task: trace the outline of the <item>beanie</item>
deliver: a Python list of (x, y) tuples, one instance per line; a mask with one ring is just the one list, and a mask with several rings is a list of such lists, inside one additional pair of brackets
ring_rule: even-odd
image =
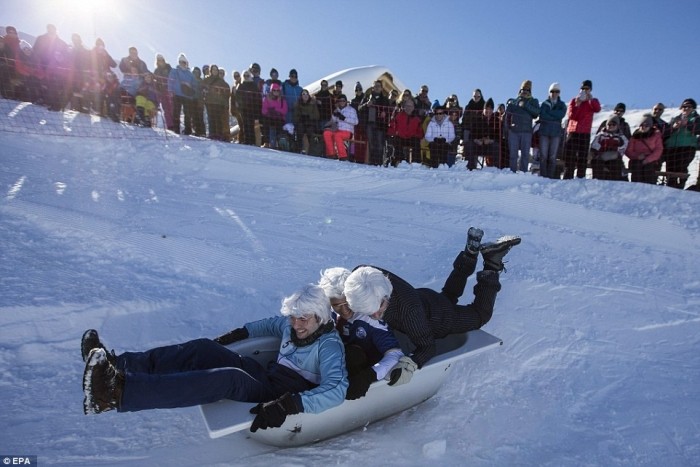
[(525, 89), (529, 91), (531, 91), (532, 87), (532, 83), (530, 80), (526, 80), (522, 82), (520, 89)]
[(184, 53), (180, 53), (178, 56), (178, 63), (183, 62), (185, 62), (185, 65), (188, 66), (188, 60)]
[(619, 110), (626, 111), (626, 106), (625, 104), (620, 102), (621, 103), (617, 103), (614, 108), (615, 111)]
[(560, 86), (558, 82), (555, 82), (551, 84), (549, 88), (549, 92), (554, 91), (561, 91)]
[(355, 87), (355, 91), (362, 91), (363, 89), (363, 88), (360, 82), (358, 81), (357, 80)]
[(614, 123), (618, 125), (619, 125), (620, 121), (619, 117), (615, 116), (611, 116), (607, 121), (607, 123)]
[(492, 98), (490, 98), (486, 101), (485, 106), (485, 107), (489, 108), (493, 110), (494, 108), (494, 102)]
[(433, 103), (431, 107), (432, 111), (433, 110), (440, 108), (440, 103), (436, 98)]
[(693, 109), (697, 109), (697, 104), (695, 100), (691, 98), (688, 98), (683, 101), (680, 107), (682, 108), (682, 107), (687, 105), (691, 107)]
[(298, 77), (298, 74), (296, 69), (291, 69), (289, 72), (289, 77)]
[(643, 116), (643, 120), (639, 123), (641, 127), (644, 123), (647, 126), (652, 127), (654, 123), (654, 121), (652, 115), (648, 114), (644, 114)]
[(582, 83), (581, 87), (588, 87), (591, 91), (592, 89), (592, 81), (590, 80), (584, 80)]

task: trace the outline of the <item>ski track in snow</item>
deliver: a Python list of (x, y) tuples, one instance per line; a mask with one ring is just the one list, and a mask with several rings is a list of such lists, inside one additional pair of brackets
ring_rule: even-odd
[[(5, 406), (0, 419), (2, 452), (37, 453), (44, 465), (374, 465), (476, 465), (699, 465), (700, 461), (697, 390), (700, 385), (700, 269), (697, 262), (700, 196), (664, 188), (586, 181), (558, 182), (488, 169), (472, 174), (458, 168), (432, 170), (406, 165), (387, 170), (186, 138), (124, 140), (45, 137), (0, 132), (3, 150), (0, 160), (0, 390)], [(225, 332), (243, 322), (277, 314), (282, 298), (304, 283), (316, 281), (321, 268), (369, 263), (385, 266), (416, 285), (439, 289), (470, 224), (485, 228), (485, 242), (504, 234), (520, 234), (524, 242), (510, 253), (494, 316), (484, 329), (504, 340), (502, 348), (461, 364), (435, 398), (384, 421), (311, 446), (282, 450), (247, 441), (244, 433), (211, 441), (196, 408), (86, 417), (82, 413), (80, 337), (85, 328), (96, 327), (110, 350), (137, 350)], [(82, 116), (47, 114), (39, 117), (56, 128), (74, 128)], [(28, 111), (27, 107), (10, 108), (0, 100), (3, 115)], [(471, 300), (471, 280), (462, 301)]]

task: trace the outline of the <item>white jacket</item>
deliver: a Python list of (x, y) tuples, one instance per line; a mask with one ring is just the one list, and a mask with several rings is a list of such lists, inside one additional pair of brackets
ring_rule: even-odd
[(442, 123), (438, 123), (434, 116), (430, 121), (426, 130), (425, 139), (429, 143), (433, 142), (435, 138), (444, 138), (449, 145), (455, 138), (455, 133), (454, 126), (448, 117), (443, 117)]
[(350, 133), (354, 133), (354, 126), (358, 124), (358, 116), (356, 111), (353, 107), (348, 104), (346, 104), (344, 108), (340, 109), (341, 114), (345, 117), (345, 121), (340, 119), (334, 115), (332, 116), (331, 120), (337, 124), (337, 129), (341, 131), (349, 131)]

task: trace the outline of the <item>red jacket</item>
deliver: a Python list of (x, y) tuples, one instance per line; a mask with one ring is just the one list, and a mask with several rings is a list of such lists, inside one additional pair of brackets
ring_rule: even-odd
[(651, 128), (648, 135), (637, 131), (632, 135), (625, 153), (631, 160), (641, 160), (646, 164), (658, 161), (662, 155), (663, 149), (663, 143), (660, 132), (656, 129)]
[(597, 98), (593, 98), (583, 102), (579, 106), (575, 106), (576, 98), (572, 98), (568, 106), (568, 118), (567, 133), (591, 133), (593, 118), (594, 113), (600, 112), (601, 106)]
[(403, 111), (399, 111), (389, 124), (387, 134), (391, 136), (397, 136), (403, 139), (417, 138), (420, 139), (424, 136), (421, 119), (415, 115), (409, 115)]

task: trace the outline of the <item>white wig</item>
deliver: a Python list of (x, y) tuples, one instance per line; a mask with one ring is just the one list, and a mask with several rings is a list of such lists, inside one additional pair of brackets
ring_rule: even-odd
[(392, 293), (393, 287), (389, 279), (379, 270), (375, 268), (367, 266), (363, 266), (358, 268), (352, 272), (345, 282), (344, 293), (350, 308), (356, 313), (367, 315), (371, 315), (379, 310), (384, 299), (388, 299)]
[(318, 284), (325, 292), (328, 299), (340, 299), (343, 295), (345, 282), (350, 275), (352, 271), (341, 267), (332, 267), (334, 268), (329, 268), (321, 272), (321, 277)]
[(315, 314), (323, 325), (332, 319), (330, 308), (328, 305), (328, 298), (322, 288), (314, 284), (309, 284), (284, 299), (282, 303), (281, 312), (283, 316), (303, 317)]

